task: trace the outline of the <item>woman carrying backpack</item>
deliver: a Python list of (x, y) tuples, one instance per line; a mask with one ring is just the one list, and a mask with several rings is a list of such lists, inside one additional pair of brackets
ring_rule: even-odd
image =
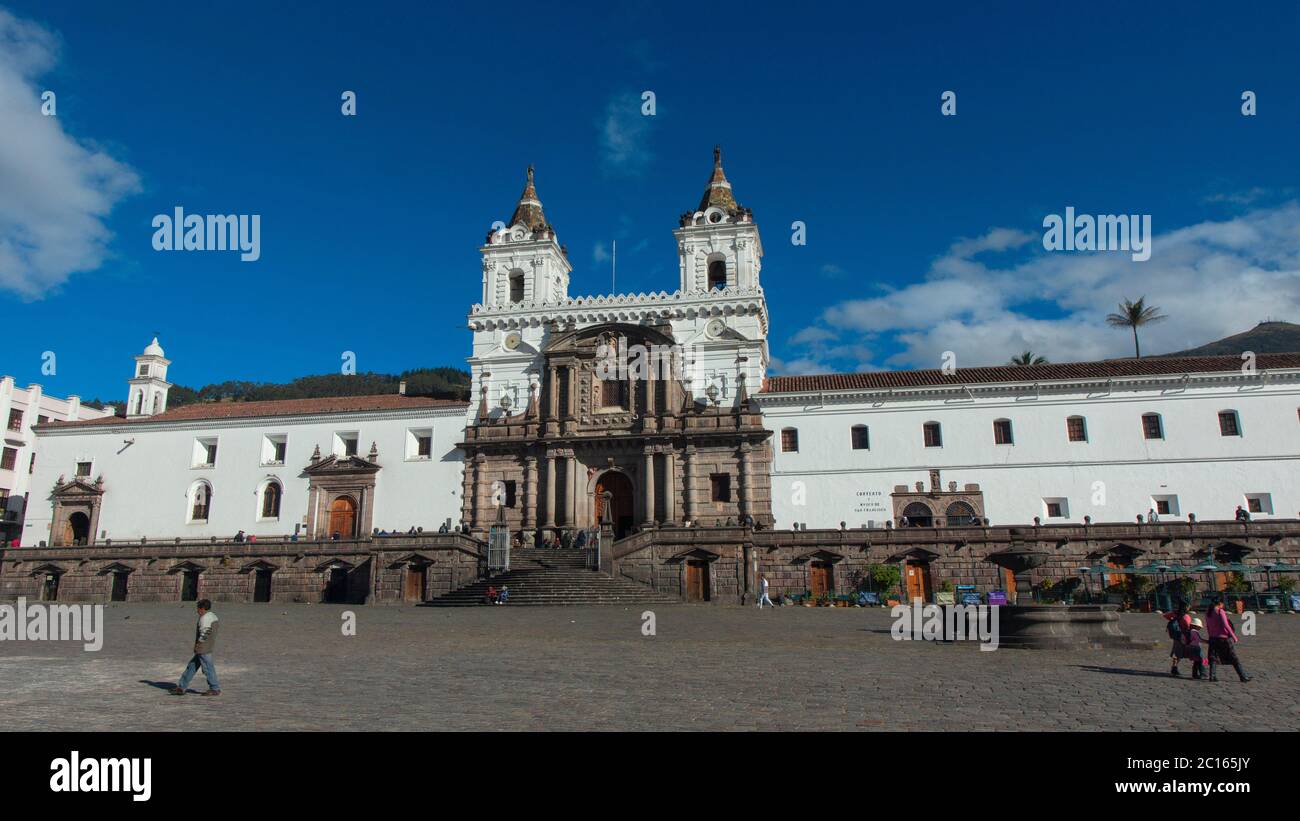
[(1170, 656), (1172, 662), (1170, 676), (1180, 676), (1178, 663), (1185, 656), (1185, 648), (1192, 622), (1191, 616), (1188, 612), (1186, 602), (1180, 598), (1176, 604), (1174, 612), (1163, 614), (1167, 620), (1167, 632), (1172, 642)]

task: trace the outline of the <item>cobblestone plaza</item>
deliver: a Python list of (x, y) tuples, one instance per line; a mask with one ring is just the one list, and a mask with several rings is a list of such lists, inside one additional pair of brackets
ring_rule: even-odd
[[(215, 658), (224, 693), (218, 698), (200, 698), (201, 674), (185, 698), (166, 694), (189, 658), (196, 618), (190, 604), (132, 603), (105, 606), (103, 650), (86, 653), (77, 642), (0, 642), (0, 708), (8, 730), (948, 730), (1300, 730), (1300, 619), (1287, 615), (1259, 615), (1256, 636), (1243, 637), (1239, 653), (1256, 680), (1242, 685), (1229, 670), (1212, 684), (1168, 676), (1163, 621), (1157, 614), (1124, 614), (1123, 630), (1154, 645), (1147, 650), (1064, 652), (1005, 649), (982, 653), (976, 645), (892, 640), (887, 610), (788, 607), (760, 612), (752, 608), (653, 604), (655, 636), (643, 636), (642, 607), (369, 608), (326, 605), (217, 604), (223, 630)], [(356, 636), (342, 635), (345, 612), (356, 614)]]

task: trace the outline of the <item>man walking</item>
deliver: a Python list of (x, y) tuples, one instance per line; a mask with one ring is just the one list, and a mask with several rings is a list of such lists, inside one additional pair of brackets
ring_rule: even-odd
[(760, 590), (761, 588), (761, 596), (758, 603), (758, 608), (761, 609), (765, 603), (770, 606), (775, 607), (769, 596), (769, 582), (764, 574), (761, 578)]
[(184, 695), (189, 683), (200, 667), (210, 688), (201, 695), (208, 696), (218, 696), (221, 692), (212, 656), (215, 647), (218, 622), (217, 616), (211, 612), (211, 602), (207, 599), (202, 599), (197, 602), (196, 609), (199, 616), (197, 625), (193, 656), (176, 686), (169, 691), (174, 695)]

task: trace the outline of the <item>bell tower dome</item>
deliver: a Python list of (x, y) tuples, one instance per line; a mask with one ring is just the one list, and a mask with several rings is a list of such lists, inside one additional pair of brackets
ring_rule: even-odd
[(163, 350), (155, 336), (150, 343), (136, 358), (133, 377), (129, 379), (129, 393), (127, 405), (127, 418), (142, 418), (160, 414), (166, 411), (167, 397), (171, 384), (166, 381), (167, 369), (171, 362), (165, 358)]

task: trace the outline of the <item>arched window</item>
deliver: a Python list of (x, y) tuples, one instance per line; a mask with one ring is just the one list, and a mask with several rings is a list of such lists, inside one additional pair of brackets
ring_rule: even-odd
[(853, 449), (870, 449), (870, 442), (868, 425), (854, 425), (851, 429), (851, 444)]
[(512, 303), (518, 303), (524, 301), (524, 275), (522, 271), (518, 270), (512, 270), (509, 275), (509, 301)]
[[(913, 527), (929, 527), (933, 525), (933, 512), (926, 504), (919, 502), (914, 502), (907, 505), (902, 513), (902, 517), (908, 521), (906, 526)], [(900, 526), (903, 526), (901, 519)]]
[(725, 259), (719, 258), (709, 260), (707, 269), (708, 281), (707, 286), (709, 290), (722, 289), (726, 288), (727, 284), (727, 275)]
[(139, 415), (143, 413), (144, 394), (142, 390), (141, 392), (137, 394), (136, 409), (136, 414)]
[(1162, 422), (1160, 415), (1155, 413), (1147, 413), (1142, 416), (1142, 423), (1144, 438), (1149, 440), (1156, 439), (1163, 439), (1164, 437)]
[(798, 439), (798, 433), (797, 428), (784, 428), (781, 432), (781, 446), (782, 452), (798, 452), (799, 448)]
[(1219, 412), (1218, 416), (1221, 435), (1226, 437), (1241, 436), (1241, 429), (1237, 412), (1234, 410), (1225, 410)]
[(1014, 439), (1011, 420), (1007, 419), (998, 419), (993, 422), (995, 444), (1002, 445), (1009, 445), (1014, 444)]
[(209, 519), (213, 493), (211, 485), (204, 481), (199, 481), (192, 486), (190, 496), (190, 514), (189, 521), (193, 523), (205, 522)]
[(1067, 433), (1068, 441), (1073, 442), (1084, 442), (1088, 441), (1087, 434), (1086, 419), (1081, 416), (1072, 416), (1067, 418)]
[(275, 519), (279, 517), (282, 494), (282, 489), (278, 481), (269, 481), (263, 490), (261, 504), (261, 519)]
[(978, 525), (980, 521), (973, 507), (965, 502), (958, 501), (949, 505), (945, 512), (946, 521), (948, 526), (961, 526)]

